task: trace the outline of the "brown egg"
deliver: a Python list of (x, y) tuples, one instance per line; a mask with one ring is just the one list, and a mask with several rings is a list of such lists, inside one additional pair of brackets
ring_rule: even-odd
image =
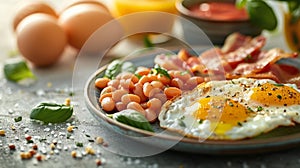
[[(78, 49), (81, 49), (82, 47), (88, 39), (95, 31), (106, 23), (113, 19), (113, 18), (107, 10), (107, 9), (99, 5), (96, 5), (88, 3), (82, 3), (70, 7), (63, 11), (59, 17), (59, 24), (62, 26), (66, 33), (68, 37), (68, 41), (70, 45)], [(84, 49), (88, 52), (93, 52), (98, 49), (94, 46), (89, 46)]]
[(13, 28), (15, 31), (17, 27), (20, 22), (26, 17), (32, 14), (37, 13), (43, 13), (48, 14), (55, 17), (58, 17), (55, 11), (52, 7), (45, 3), (41, 1), (35, 1), (33, 2), (29, 2), (20, 7), (17, 11), (13, 21)]
[(28, 60), (35, 65), (40, 67), (44, 66), (48, 66), (54, 64), (60, 57), (67, 43), (67, 38), (62, 28), (57, 24), (57, 20), (55, 17), (45, 14), (37, 13), (39, 14), (33, 14), (23, 19), (18, 26), (16, 31), (17, 33), (17, 43), (20, 53)]
[(70, 7), (82, 4), (88, 4), (95, 5), (101, 8), (102, 8), (108, 12), (109, 12), (108, 8), (102, 3), (96, 0), (79, 0), (74, 2), (73, 2), (64, 9), (65, 11), (67, 8), (71, 8)]

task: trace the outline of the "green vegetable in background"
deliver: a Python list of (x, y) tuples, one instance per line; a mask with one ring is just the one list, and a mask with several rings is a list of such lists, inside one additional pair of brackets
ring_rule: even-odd
[(125, 124), (128, 125), (145, 130), (149, 131), (154, 132), (153, 128), (152, 127), (146, 118), (140, 113), (134, 110), (130, 109), (128, 109), (115, 113), (112, 115), (113, 119), (117, 121)]
[(136, 68), (133, 63), (129, 62), (124, 62), (120, 60), (115, 60), (113, 61), (108, 65), (104, 75), (104, 77), (106, 77), (110, 79), (114, 79), (116, 76), (122, 72), (130, 72), (135, 73), (133, 72), (137, 69)]
[(28, 67), (25, 61), (18, 59), (14, 59), (13, 61), (5, 64), (4, 67), (4, 74), (7, 79), (14, 82), (19, 82), (23, 80), (30, 79), (35, 80), (36, 78), (35, 76)]
[(62, 104), (50, 103), (41, 103), (36, 107), (32, 109), (30, 116), (31, 119), (39, 120), (44, 122), (47, 123), (60, 123), (65, 121), (71, 117), (73, 113), (73, 107)]
[(144, 46), (148, 48), (150, 48), (154, 47), (154, 45), (151, 41), (149, 37), (149, 35), (145, 35), (144, 38)]
[[(270, 30), (274, 30), (277, 26), (278, 22), (275, 14), (272, 8), (267, 4), (268, 0), (237, 0), (235, 5), (239, 8), (246, 7), (246, 9), (252, 22), (263, 29)], [(298, 0), (273, 0), (275, 1), (286, 2), (289, 8), (289, 12), (291, 13), (292, 19), (291, 18), (292, 23), (296, 23), (300, 18), (300, 1)]]
[(276, 29), (278, 22), (277, 24), (277, 19), (275, 14), (273, 10), (265, 1), (261, 0), (239, 0), (235, 2), (238, 4), (236, 4), (238, 8), (241, 8), (245, 6), (250, 18), (251, 22), (260, 27), (263, 29), (269, 30), (273, 30)]

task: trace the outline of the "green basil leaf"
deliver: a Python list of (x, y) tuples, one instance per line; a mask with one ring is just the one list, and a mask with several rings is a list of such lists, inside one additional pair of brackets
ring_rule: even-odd
[(154, 45), (151, 41), (149, 37), (149, 35), (145, 35), (144, 38), (144, 45), (146, 48), (150, 48), (154, 47)]
[(64, 105), (65, 104), (47, 103), (42, 103), (32, 109), (30, 116), (31, 119), (42, 121), (45, 123), (60, 123), (65, 121), (71, 117), (73, 113), (73, 107)]
[(245, 6), (247, 2), (247, 0), (236, 0), (236, 6), (238, 9), (242, 9), (244, 6), (245, 8)]
[(25, 61), (18, 59), (12, 59), (4, 65), (4, 74), (7, 79), (14, 82), (18, 82), (18, 83), (25, 80), (32, 79), (30, 80), (35, 80), (36, 78), (34, 74), (31, 71), (27, 65)]
[(134, 126), (132, 127), (138, 128), (149, 131), (154, 132), (153, 128), (152, 127), (146, 118), (140, 113), (134, 110), (130, 109), (126, 109), (126, 110), (121, 111), (113, 114), (113, 119), (119, 122), (123, 123), (127, 125)]
[(121, 72), (129, 72), (133, 73), (137, 70), (136, 69), (135, 65), (131, 62), (124, 62), (121, 67)]
[(106, 77), (110, 79), (114, 79), (116, 76), (122, 72), (129, 72), (134, 73), (136, 69), (136, 67), (133, 63), (129, 62), (124, 62), (120, 60), (115, 60), (113, 61), (108, 65), (106, 70), (105, 73), (104, 77)]
[(292, 14), (291, 23), (292, 24), (294, 24), (298, 22), (300, 18), (300, 3), (299, 3), (296, 9), (293, 10), (291, 14)]
[(121, 71), (122, 63), (123, 65), (122, 61), (118, 60), (115, 60), (113, 61), (108, 65), (106, 70), (105, 73), (104, 77), (106, 77), (110, 79), (112, 79), (116, 77)]
[(277, 26), (277, 19), (275, 14), (272, 8), (265, 2), (261, 0), (248, 0), (246, 4), (246, 8), (249, 15), (251, 21), (255, 24), (263, 29), (270, 30), (274, 30)]
[(166, 70), (162, 68), (157, 64), (156, 64), (152, 70), (151, 73), (157, 75), (157, 74), (161, 74), (167, 77), (167, 78), (171, 79), (171, 77), (167, 70)]

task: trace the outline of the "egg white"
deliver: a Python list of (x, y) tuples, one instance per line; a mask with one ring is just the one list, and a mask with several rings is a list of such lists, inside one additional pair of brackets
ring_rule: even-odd
[[(193, 90), (184, 94), (176, 99), (165, 103), (159, 116), (160, 126), (169, 130), (177, 132), (185, 136), (194, 138), (222, 140), (235, 140), (253, 137), (272, 130), (280, 126), (291, 126), (296, 124), (294, 123), (300, 123), (300, 104), (296, 104), (288, 106), (262, 106), (256, 102), (252, 101), (250, 98), (253, 93), (253, 88), (257, 87), (265, 83), (276, 84), (275, 81), (265, 79), (259, 80), (255, 79), (239, 78), (239, 79), (220, 81), (212, 81), (207, 83), (201, 84)], [(207, 97), (221, 97), (232, 100), (253, 111), (253, 113), (246, 118), (246, 121), (239, 123), (239, 125), (234, 126), (223, 134), (216, 133), (216, 128), (219, 123), (213, 122), (207, 119), (201, 121), (193, 115), (201, 106), (199, 100)], [(289, 84), (285, 84), (298, 92), (300, 92), (295, 85)], [(226, 127), (226, 125), (219, 125), (219, 127)], [(257, 110), (259, 106), (261, 109)]]

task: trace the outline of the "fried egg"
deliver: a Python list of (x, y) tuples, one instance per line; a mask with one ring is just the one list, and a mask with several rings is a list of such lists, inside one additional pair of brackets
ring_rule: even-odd
[(300, 92), (295, 85), (289, 84), (277, 84), (275, 81), (267, 79), (257, 79), (239, 78), (239, 79), (220, 81), (212, 81), (198, 85), (196, 88), (171, 101), (165, 103), (159, 116), (160, 126), (169, 130), (177, 132), (185, 136), (194, 138), (220, 140), (235, 140), (253, 137), (270, 131), (280, 126), (292, 126), (300, 122)]

